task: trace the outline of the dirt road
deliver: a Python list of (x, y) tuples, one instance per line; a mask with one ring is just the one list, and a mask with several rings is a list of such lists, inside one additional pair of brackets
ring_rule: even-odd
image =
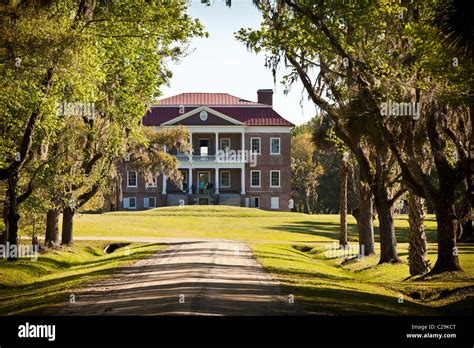
[(236, 241), (204, 240), (167, 240), (168, 248), (134, 264), (117, 270), (113, 277), (101, 282), (87, 286), (74, 294), (76, 303), (69, 303), (61, 308), (54, 314), (67, 315), (286, 315), (296, 314), (295, 309), (286, 296), (281, 295), (279, 285), (267, 274), (253, 257), (250, 250), (244, 243)]

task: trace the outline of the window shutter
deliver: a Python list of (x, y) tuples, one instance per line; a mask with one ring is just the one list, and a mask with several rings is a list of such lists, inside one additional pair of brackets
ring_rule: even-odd
[(271, 197), (271, 209), (279, 209), (279, 197)]
[(149, 208), (149, 198), (145, 197), (144, 200), (144, 207), (145, 209)]
[(123, 198), (123, 208), (128, 209), (129, 207), (129, 198)]

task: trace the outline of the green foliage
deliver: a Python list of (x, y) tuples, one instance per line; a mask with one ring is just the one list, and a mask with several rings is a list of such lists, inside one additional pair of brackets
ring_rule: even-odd
[(146, 127), (139, 129), (145, 142), (139, 141), (131, 141), (128, 148), (130, 156), (124, 164), (128, 169), (134, 169), (143, 173), (145, 182), (152, 183), (158, 173), (162, 173), (172, 180), (176, 183), (180, 183), (181, 177), (181, 173), (178, 169), (178, 161), (175, 156), (170, 155), (170, 153), (164, 151), (166, 146), (167, 151), (174, 149), (181, 153), (189, 153), (193, 147), (189, 142), (189, 133), (186, 127), (182, 126), (178, 126), (157, 132)]
[[(449, 216), (450, 222), (440, 229), (440, 239), (445, 238), (446, 243), (440, 242), (440, 256), (445, 256), (436, 272), (461, 269), (450, 251), (455, 247), (456, 224), (469, 218), (471, 207), (467, 186), (470, 180), (469, 157), (469, 145), (472, 140), (472, 100), (474, 80), (472, 57), (462, 54), (472, 49), (472, 35), (453, 22), (453, 18), (460, 18), (465, 29), (471, 26), (462, 13), (463, 6), (454, 1), (362, 1), (280, 0), (258, 2), (263, 18), (261, 29), (240, 29), (236, 37), (253, 50), (267, 53), (267, 65), (274, 73), (280, 64), (285, 64), (291, 71), (281, 82), (290, 87), (298, 79), (302, 81), (309, 96), (334, 122), (334, 133), (353, 153), (359, 166), (360, 178), (372, 188), (376, 203), (391, 206), (407, 187), (428, 200), (434, 207), (439, 217)], [(417, 109), (400, 116), (400, 110), (386, 112), (386, 103), (409, 103)]]
[[(184, 56), (191, 36), (206, 36), (201, 24), (186, 14), (188, 4), (185, 0), (134, 2), (126, 1), (96, 2), (90, 7), (72, 0), (44, 2), (39, 1), (23, 2), (12, 2), (2, 8), (0, 60), (1, 89), (0, 104), (0, 174), (2, 181), (12, 174), (10, 168), (17, 168), (19, 174), (17, 191), (19, 195), (32, 184), (34, 188), (31, 201), (43, 200), (43, 208), (72, 204), (75, 208), (83, 205), (101, 189), (105, 188), (113, 172), (115, 160), (123, 156), (129, 141), (145, 142), (139, 124), (148, 107), (159, 96), (161, 87), (170, 80), (171, 72), (167, 66), (169, 60), (177, 60)], [(68, 112), (67, 105), (77, 103), (85, 107), (86, 112)], [(15, 163), (17, 152), (24, 152), (20, 163)], [(30, 139), (31, 132), (31, 144), (25, 147), (25, 139)]]
[(318, 180), (324, 171), (323, 167), (317, 164), (314, 157), (315, 151), (315, 147), (312, 141), (311, 133), (307, 132), (302, 132), (298, 135), (292, 135), (292, 141), (291, 164), (291, 186), (293, 198), (297, 207), (303, 204), (304, 208), (302, 210), (307, 213), (312, 212), (316, 207), (318, 197), (317, 188), (319, 184)]
[[(304, 211), (305, 197), (307, 197), (306, 210), (310, 212), (321, 213), (319, 212), (334, 213), (339, 211), (339, 203), (340, 157), (349, 150), (340, 139), (336, 137), (329, 118), (317, 115), (306, 124), (296, 127), (292, 133), (292, 196), (299, 211)], [(354, 189), (354, 177), (350, 176), (348, 182), (348, 208), (349, 212), (357, 205), (355, 201), (356, 197)]]

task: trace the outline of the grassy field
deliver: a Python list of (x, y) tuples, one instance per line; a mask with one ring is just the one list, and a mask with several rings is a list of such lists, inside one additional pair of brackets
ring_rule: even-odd
[(21, 259), (16, 262), (8, 262), (0, 259), (0, 315), (11, 314), (23, 314), (33, 311), (37, 311), (53, 303), (57, 304), (70, 299), (70, 294), (74, 294), (75, 289), (79, 286), (92, 281), (97, 281), (118, 271), (124, 266), (139, 259), (147, 256), (165, 247), (166, 245), (133, 243), (123, 247), (110, 254), (105, 254), (103, 250), (111, 242), (101, 241), (76, 241), (74, 246), (51, 250), (40, 255), (35, 263), (27, 259)]
[[(339, 215), (308, 215), (293, 213), (269, 212), (253, 209), (216, 206), (159, 208), (140, 212), (117, 212), (98, 215), (82, 214), (75, 219), (75, 235), (91, 237), (97, 236), (109, 238), (129, 236), (140, 237), (219, 238), (242, 240), (252, 249), (255, 257), (272, 276), (279, 280), (286, 295), (294, 295), (296, 300), (305, 310), (315, 314), (382, 314), (397, 315), (404, 314), (427, 315), (433, 314), (472, 313), (474, 299), (474, 245), (464, 244), (459, 245), (459, 255), (464, 272), (423, 279), (409, 279), (407, 260), (408, 223), (405, 216), (398, 216), (395, 222), (397, 234), (399, 253), (404, 263), (395, 265), (377, 265), (378, 256), (348, 262), (342, 257), (333, 257), (327, 253), (338, 239), (339, 229)], [(69, 265), (64, 268), (60, 265), (68, 255), (61, 253), (56, 257), (62, 262), (44, 260), (43, 266), (33, 265), (31, 271), (16, 275), (7, 269), (0, 277), (7, 277), (6, 284), (0, 288), (0, 303), (7, 301), (8, 306), (0, 305), (0, 313), (19, 311), (18, 301), (14, 296), (6, 295), (16, 284), (15, 291), (22, 296), (31, 296), (42, 304), (53, 301), (55, 296), (66, 296), (67, 290), (62, 287), (66, 279), (66, 286), (76, 286), (73, 275), (83, 271), (86, 276), (79, 281), (91, 280), (91, 276), (100, 276), (119, 266), (119, 262), (130, 262), (136, 257), (113, 259), (113, 255), (88, 256), (85, 242), (79, 242), (73, 249), (86, 259)], [(429, 215), (426, 222), (429, 245), (429, 259), (433, 265), (436, 258), (436, 223), (433, 216)], [(355, 219), (348, 217), (349, 240), (357, 246), (357, 236)], [(142, 256), (162, 246), (137, 246), (137, 256)], [(93, 250), (100, 251), (105, 242), (87, 242)], [(45, 300), (39, 300), (43, 290), (36, 290), (44, 286), (48, 295)], [(38, 270), (37, 267), (46, 267), (46, 271)], [(378, 231), (376, 227), (376, 239), (378, 242)], [(78, 260), (75, 255), (71, 260)]]
[[(75, 236), (121, 236), (215, 238), (234, 239), (248, 241), (305, 243), (328, 242), (338, 239), (339, 227), (339, 215), (308, 215), (296, 213), (269, 212), (255, 209), (220, 206), (187, 206), (183, 207), (165, 207), (146, 211), (128, 212), (116, 212), (99, 215), (85, 214), (77, 216), (75, 223)], [(403, 242), (407, 241), (408, 233), (408, 223), (403, 215), (396, 218), (397, 236), (398, 241)], [(436, 231), (436, 223), (433, 215), (428, 215), (427, 220), (427, 236), (429, 241), (435, 241)], [(357, 241), (357, 232), (355, 219), (350, 215), (348, 220), (349, 240)], [(376, 221), (376, 240), (378, 240), (378, 230)]]
[[(465, 272), (426, 279), (409, 279), (407, 260), (408, 223), (405, 215), (399, 216), (395, 220), (399, 252), (404, 263), (396, 265), (377, 265), (378, 256), (365, 258), (360, 261), (345, 263), (343, 257), (326, 258), (326, 252), (339, 237), (339, 215), (307, 215), (303, 214), (270, 212), (252, 209), (217, 206), (197, 206), (193, 207), (169, 207), (140, 212), (117, 212), (100, 215), (81, 215), (76, 220), (76, 235), (89, 236), (135, 236), (221, 238), (243, 240), (252, 248), (254, 255), (267, 271), (280, 281), (286, 294), (291, 294), (314, 313), (335, 314), (415, 314), (420, 315), (458, 313), (464, 313), (473, 307), (474, 269), (474, 246), (464, 244), (459, 246), (459, 256)], [(429, 245), (429, 259), (433, 265), (436, 258), (436, 223), (433, 216), (429, 215), (426, 222)], [(348, 221), (350, 241), (357, 243), (357, 233), (355, 221), (351, 216)], [(376, 239), (378, 242), (378, 228), (376, 228)]]
[[(408, 279), (407, 244), (402, 242), (399, 247), (400, 256), (405, 263), (393, 265), (389, 264), (377, 265), (378, 256), (366, 257), (361, 260), (345, 262), (341, 257), (326, 258), (326, 246), (320, 245), (310, 247), (302, 245), (274, 244), (252, 244), (254, 254), (264, 267), (269, 272), (282, 283), (285, 293), (294, 295), (296, 299), (314, 314), (340, 314), (351, 315), (355, 314), (422, 315), (457, 314), (470, 314), (474, 309), (474, 266), (473, 247), (462, 246), (460, 253), (461, 262), (466, 272), (461, 274), (452, 274), (422, 279)], [(428, 257), (433, 265), (436, 258), (433, 244)]]

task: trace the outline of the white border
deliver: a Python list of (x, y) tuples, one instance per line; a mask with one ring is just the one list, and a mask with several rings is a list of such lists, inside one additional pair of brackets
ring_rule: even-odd
[[(281, 171), (279, 170), (270, 170), (270, 187), (273, 188), (280, 188), (281, 186)], [(277, 172), (279, 173), (278, 178), (278, 186), (274, 186), (272, 183), (272, 174), (273, 172)]]
[[(137, 171), (133, 170), (127, 170), (127, 187), (134, 188), (138, 187), (138, 175)], [(131, 172), (135, 172), (136, 181), (136, 185), (129, 185), (129, 173)]]
[[(253, 188), (260, 188), (262, 183), (261, 180), (262, 179), (261, 176), (261, 170), (251, 170), (250, 173), (250, 187)], [(252, 173), (254, 172), (258, 172), (259, 174), (259, 185), (256, 185), (258, 186), (252, 184)]]
[[(157, 207), (157, 200), (155, 196), (150, 196), (152, 197), (144, 197), (144, 199), (147, 198), (148, 200), (148, 209), (152, 209)], [(153, 206), (150, 205), (150, 198), (153, 198), (155, 201), (155, 205)]]
[[(219, 188), (230, 188), (231, 186), (231, 171), (229, 170), (219, 170)], [(223, 186), (222, 183), (222, 173), (223, 173), (225, 172), (229, 173), (229, 185), (227, 186)]]
[[(250, 149), (251, 153), (259, 155), (261, 155), (261, 147), (262, 143), (261, 141), (261, 137), (251, 137), (250, 140)], [(259, 149), (258, 153), (254, 153), (253, 151), (252, 140), (255, 139), (259, 139)]]
[[(270, 155), (281, 155), (281, 138), (279, 137), (270, 137)], [(274, 139), (278, 140), (279, 144), (279, 148), (278, 146), (279, 152), (277, 153), (273, 153), (272, 150), (272, 140), (276, 140)]]
[[(136, 210), (137, 208), (137, 202), (138, 204), (136, 196), (132, 197), (127, 197), (129, 200), (129, 207), (126, 209), (132, 209)], [(130, 203), (130, 199), (133, 199), (131, 198), (135, 199), (135, 207), (131, 207)]]

